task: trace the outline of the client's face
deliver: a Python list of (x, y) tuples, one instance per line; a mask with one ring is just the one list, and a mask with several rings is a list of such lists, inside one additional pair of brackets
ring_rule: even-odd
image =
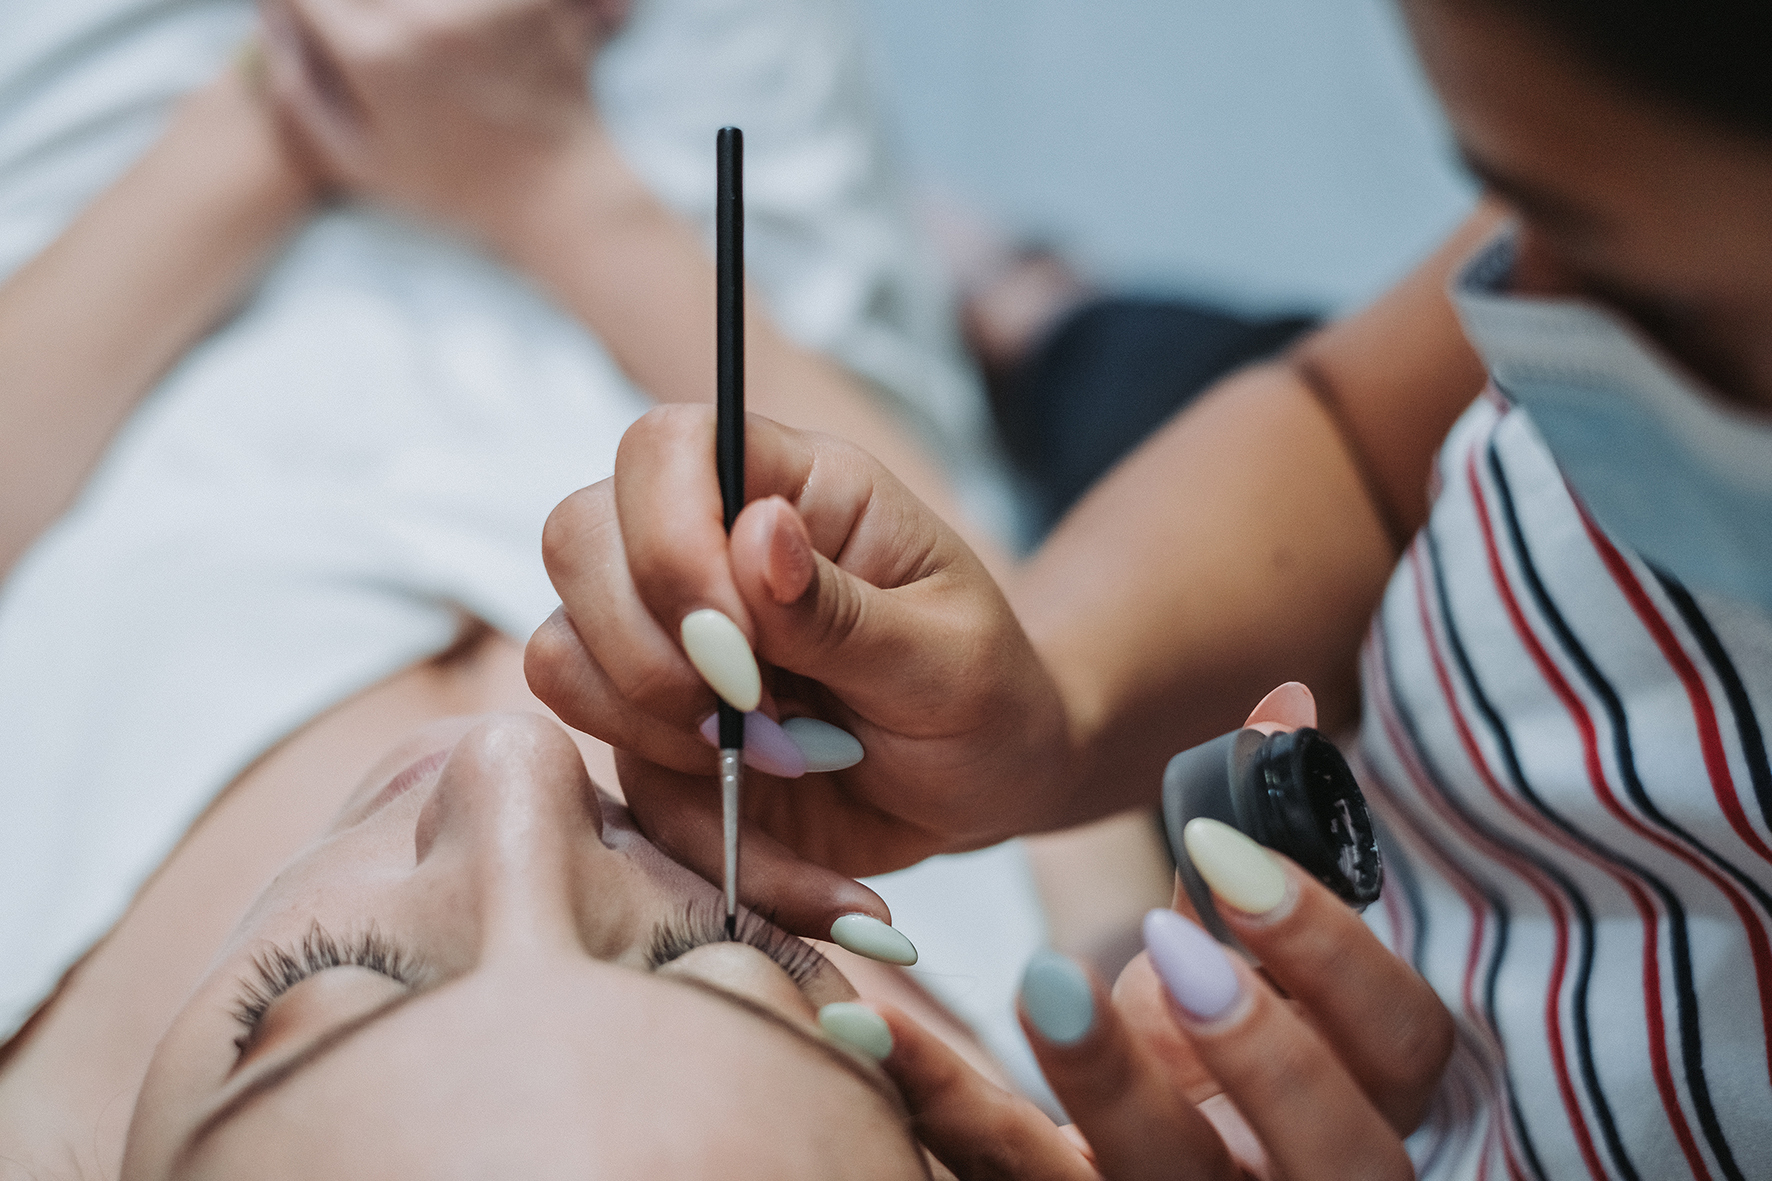
[(354, 794), (326, 836), (287, 867), (254, 906), (159, 1047), (135, 1110), (124, 1177), (272, 1177), (921, 1176), (921, 1168), (885, 1077), (819, 1038), (816, 1007), (855, 995), (845, 979), (809, 946), (752, 917), (740, 943), (724, 942), (718, 890), (659, 854), (589, 782), (576, 747), (556, 725), (530, 716), (440, 723), (398, 748)]

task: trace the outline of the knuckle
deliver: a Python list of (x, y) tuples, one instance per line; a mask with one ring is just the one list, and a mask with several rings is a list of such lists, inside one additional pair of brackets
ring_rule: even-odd
[(1369, 1168), (1362, 1170), (1361, 1175), (1374, 1181), (1415, 1181), (1416, 1173), (1413, 1164), (1400, 1141), (1387, 1138), (1377, 1150), (1378, 1159), (1371, 1162)]
[(1024, 1099), (1002, 1092), (986, 1094), (982, 1103), (978, 1123), (981, 1139), (988, 1143), (1002, 1145), (1013, 1145), (1023, 1134), (1029, 1121), (1031, 1105)]
[(1122, 1054), (1097, 1054), (1086, 1065), (1065, 1074), (1063, 1087), (1056, 1087), (1066, 1108), (1074, 1116), (1112, 1109), (1132, 1096), (1141, 1080), (1130, 1059)]
[(1454, 1021), (1438, 1003), (1423, 1007), (1417, 1015), (1393, 1028), (1382, 1053), (1369, 1057), (1361, 1084), (1393, 1121), (1412, 1127), (1428, 1104), (1454, 1050), (1455, 1036)]
[(1273, 1112), (1318, 1105), (1324, 1095), (1335, 1094), (1347, 1081), (1319, 1043), (1311, 1038), (1284, 1036), (1263, 1039), (1259, 1053), (1239, 1053), (1229, 1060), (1221, 1057), (1208, 1064), (1212, 1072), (1232, 1096), (1260, 1096), (1260, 1105)]
[(544, 565), (551, 573), (568, 574), (577, 568), (588, 543), (611, 520), (607, 510), (607, 489), (605, 482), (581, 489), (565, 498), (550, 512), (543, 526), (541, 542)]
[(583, 647), (570, 621), (557, 611), (532, 637), (524, 652), (524, 673), (531, 692), (564, 720), (580, 728), (606, 711), (599, 709), (602, 686), (593, 666), (593, 660)]
[(688, 717), (696, 712), (695, 707), (699, 701), (707, 706), (701, 713), (712, 712), (711, 693), (687, 670), (644, 660), (620, 663), (618, 671), (608, 672), (618, 694), (635, 708), (643, 712), (665, 720)]
[(1449, 1060), (1453, 1049), (1454, 1029), (1451, 1015), (1437, 1001), (1421, 1005), (1395, 1029), (1389, 1054), (1383, 1055), (1391, 1085), (1414, 1088), (1437, 1079)]
[(837, 571), (824, 567), (819, 576), (825, 583), (816, 599), (811, 629), (805, 639), (817, 650), (828, 650), (842, 646), (855, 635), (863, 634), (865, 627), (865, 608), (863, 599)]
[(550, 685), (579, 653), (580, 645), (576, 633), (562, 610), (555, 610), (531, 636), (525, 648), (525, 670), (533, 686), (539, 678)]
[(706, 430), (708, 418), (705, 407), (695, 404), (674, 403), (653, 408), (631, 425), (618, 446), (617, 463), (621, 463), (624, 456), (641, 459), (644, 454), (677, 445)]

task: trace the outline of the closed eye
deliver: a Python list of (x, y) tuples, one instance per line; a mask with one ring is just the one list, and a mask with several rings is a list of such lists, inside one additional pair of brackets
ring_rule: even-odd
[(244, 1029), (234, 1044), (243, 1058), (257, 1037), (268, 1009), (276, 999), (317, 972), (341, 966), (355, 966), (375, 971), (409, 987), (422, 975), (417, 960), (373, 927), (341, 941), (315, 923), (298, 944), (292, 947), (272, 946), (253, 958), (253, 976), (244, 980), (232, 1014)]
[[(688, 903), (678, 917), (659, 922), (647, 954), (648, 967), (655, 970), (699, 947), (727, 940), (724, 912), (713, 900)], [(739, 916), (733, 939), (764, 953), (780, 967), (803, 990), (828, 963), (824, 956), (806, 942), (788, 933), (754, 912), (744, 912)]]

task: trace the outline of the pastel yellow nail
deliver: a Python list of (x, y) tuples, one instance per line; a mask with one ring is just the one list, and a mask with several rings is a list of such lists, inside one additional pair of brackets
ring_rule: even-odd
[(820, 1007), (817, 1017), (820, 1026), (827, 1036), (877, 1061), (882, 1061), (891, 1054), (893, 1045), (890, 1029), (883, 1017), (866, 1005), (850, 1002), (833, 1002)]
[(1259, 844), (1233, 827), (1210, 818), (1194, 818), (1183, 829), (1183, 839), (1188, 855), (1198, 872), (1218, 898), (1246, 914), (1262, 915), (1280, 905), (1286, 894), (1286, 876), (1275, 858)]
[(715, 693), (736, 709), (747, 712), (757, 709), (761, 699), (761, 681), (759, 668), (744, 634), (735, 622), (718, 610), (706, 608), (692, 612), (683, 618), (680, 629), (684, 649), (692, 664)]

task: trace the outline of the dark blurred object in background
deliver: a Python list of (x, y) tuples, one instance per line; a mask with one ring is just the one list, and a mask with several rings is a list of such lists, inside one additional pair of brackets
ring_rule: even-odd
[(1042, 536), (1115, 463), (1218, 378), (1241, 366), (1273, 355), (1318, 321), (1308, 315), (1248, 318), (1185, 300), (1109, 295), (1094, 299), (1069, 312), (1019, 364), (991, 383), (992, 402), (1004, 442), (1019, 471), (1028, 479), (1037, 512), (1036, 528)]

